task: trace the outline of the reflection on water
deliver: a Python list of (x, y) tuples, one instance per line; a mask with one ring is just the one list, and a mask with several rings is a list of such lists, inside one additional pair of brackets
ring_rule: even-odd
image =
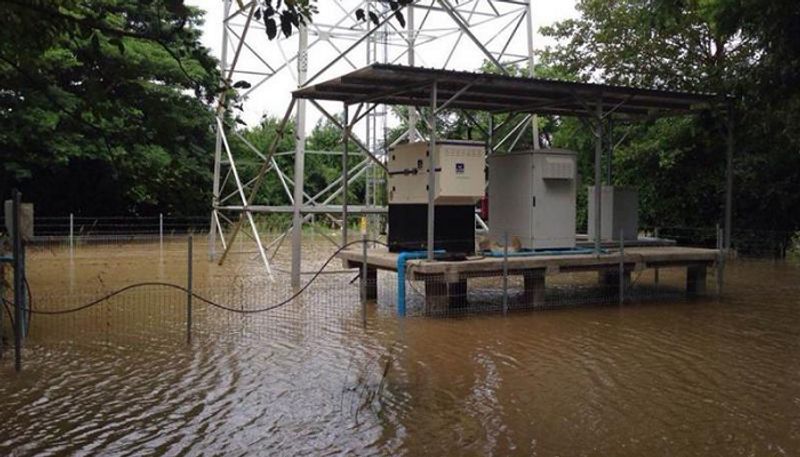
[[(40, 317), (25, 354), (23, 375), (15, 375), (8, 354), (0, 366), (0, 454), (798, 455), (800, 453), (800, 267), (772, 262), (738, 262), (729, 268), (729, 286), (722, 304), (713, 300), (480, 315), (454, 319), (411, 318), (399, 321), (387, 307), (370, 307), (369, 327), (361, 330), (357, 292), (296, 304), (275, 317), (241, 318), (206, 312), (198, 317), (198, 337), (189, 346), (183, 340), (182, 308), (150, 303), (118, 320), (140, 320), (137, 328), (116, 321), (119, 312), (100, 310), (94, 319), (49, 322)], [(150, 256), (75, 260), (69, 269), (59, 255), (49, 262), (32, 262), (32, 287), (42, 295), (69, 288), (70, 274), (79, 286), (98, 276), (97, 291), (141, 276), (143, 269), (179, 282), (182, 257), (178, 254), (161, 270), (144, 259)], [(207, 291), (238, 287), (232, 279), (255, 281), (243, 272), (241, 265), (253, 265), (248, 256), (221, 272), (198, 258), (199, 286)], [(57, 337), (42, 335), (48, 328), (69, 327)], [(333, 275), (327, 281), (346, 284), (353, 275)]]

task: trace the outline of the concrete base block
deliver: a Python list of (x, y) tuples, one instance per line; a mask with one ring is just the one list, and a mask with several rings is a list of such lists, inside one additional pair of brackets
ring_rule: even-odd
[(545, 302), (545, 289), (546, 285), (545, 278), (545, 270), (528, 270), (523, 273), (524, 290), (522, 300), (522, 306), (529, 307), (542, 306)]
[(458, 308), (467, 306), (467, 279), (460, 279), (454, 282), (445, 282), (443, 278), (432, 278), (425, 280), (425, 309), (426, 313), (431, 314), (443, 313), (450, 309)]
[[(377, 269), (367, 267), (366, 284), (366, 300), (377, 300)], [(363, 283), (365, 278), (361, 277), (360, 280), (361, 284), (359, 285), (361, 286), (365, 285)]]
[(687, 294), (691, 296), (706, 295), (707, 271), (707, 267), (704, 265), (700, 265), (696, 266), (687, 266), (687, 282), (686, 286)]
[[(616, 269), (611, 269), (605, 270), (598, 272), (598, 282), (601, 286), (610, 287), (614, 287), (619, 288), (620, 278), (620, 273), (618, 268)], [(624, 285), (626, 288), (630, 286), (631, 282), (631, 274), (630, 270), (626, 269), (623, 273), (623, 277)]]

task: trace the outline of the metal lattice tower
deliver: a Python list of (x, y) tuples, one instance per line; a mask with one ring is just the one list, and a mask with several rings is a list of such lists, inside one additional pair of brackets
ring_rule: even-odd
[[(230, 82), (245, 80), (250, 85), (238, 93), (243, 104), (255, 99), (274, 99), (277, 92), (288, 97), (285, 89), (287, 76), (297, 88), (322, 81), (373, 63), (388, 63), (449, 69), (476, 70), (486, 61), (504, 69), (512, 64), (533, 69), (533, 33), (531, 0), (423, 0), (405, 8), (406, 27), (402, 28), (391, 15), (388, 2), (381, 0), (341, 0), (320, 4), (321, 11), (315, 21), (288, 38), (267, 39), (264, 24), (256, 18), (256, 12), (265, 0), (244, 1), (224, 0), (221, 71)], [(294, 151), (279, 151), (277, 139), (264, 151), (248, 143), (220, 103), (216, 115), (212, 212), (209, 236), (209, 256), (223, 263), (236, 236), (242, 234), (252, 240), (268, 274), (272, 276), (270, 259), (290, 234), (292, 247), (292, 285), (300, 284), (301, 226), (317, 213), (333, 219), (343, 213), (342, 206), (334, 204), (348, 185), (363, 179), (366, 188), (364, 201), (345, 210), (350, 214), (376, 214), (386, 210), (379, 206), (385, 182), (381, 165), (386, 163), (386, 134), (392, 115), (385, 105), (364, 104), (349, 117), (346, 108), (343, 123), (336, 108), (312, 101), (294, 100), (283, 107), (285, 120), (294, 117), (296, 146)], [(306, 151), (306, 123), (309, 108), (315, 110), (343, 130), (347, 125), (358, 148), (359, 162), (315, 195), (310, 195), (304, 184), (306, 154), (338, 154), (331, 151)], [(258, 213), (287, 213), (293, 215), (292, 229), (270, 240), (263, 238), (254, 217)], [(259, 200), (258, 191), (269, 173), (276, 174), (290, 206)], [(234, 135), (260, 162), (256, 168), (237, 156), (228, 141)], [(421, 135), (415, 128), (420, 114), (411, 109), (406, 120), (409, 129), (397, 141), (419, 139)], [(356, 20), (355, 11), (360, 8), (377, 13), (379, 25)], [(293, 171), (282, 169), (275, 159), (277, 153), (294, 156)], [(534, 147), (539, 147), (535, 119), (531, 129)], [(218, 246), (225, 251), (217, 257)]]

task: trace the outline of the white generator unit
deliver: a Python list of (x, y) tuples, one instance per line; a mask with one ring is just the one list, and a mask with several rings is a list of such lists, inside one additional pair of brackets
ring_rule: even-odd
[[(483, 142), (443, 140), (437, 143), (433, 152), (434, 184), (434, 244), (436, 249), (443, 249), (450, 253), (472, 253), (475, 249), (474, 233), (475, 203), (485, 195), (485, 160), (486, 146)], [(427, 212), (428, 202), (429, 142), (415, 142), (398, 145), (389, 150), (388, 173), (389, 232), (388, 243), (390, 252), (423, 250), (427, 248)]]
[[(601, 186), (601, 241), (619, 241), (621, 233), (624, 240), (631, 241), (638, 239), (638, 192), (632, 188), (609, 186)], [(596, 222), (594, 186), (589, 186), (587, 194), (588, 200), (588, 240), (595, 240), (595, 226)]]
[[(435, 180), (435, 204), (440, 205), (474, 205), (485, 193), (485, 156), (486, 148), (484, 143), (468, 141), (445, 140), (437, 143), (434, 154)], [(428, 142), (415, 142), (398, 145), (390, 150), (388, 167), (389, 173), (388, 187), (389, 191), (389, 204), (428, 204)]]
[(576, 206), (578, 181), (577, 166), (577, 154), (572, 151), (557, 149), (542, 149), (503, 154), (497, 153), (489, 156), (489, 215), (490, 237), (494, 243), (503, 244), (505, 233), (508, 233), (509, 245), (516, 237), (524, 249), (538, 250), (545, 249), (570, 249), (576, 246)]

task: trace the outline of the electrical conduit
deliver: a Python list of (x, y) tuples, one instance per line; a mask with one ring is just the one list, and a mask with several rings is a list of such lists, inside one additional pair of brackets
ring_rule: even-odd
[[(401, 252), (397, 259), (397, 287), (398, 291), (397, 304), (397, 311), (399, 316), (406, 316), (406, 296), (405, 273), (405, 269), (407, 260), (420, 259), (427, 257), (427, 251), (409, 251), (407, 252)], [(443, 250), (435, 250), (433, 254), (442, 254), (446, 252)]]

